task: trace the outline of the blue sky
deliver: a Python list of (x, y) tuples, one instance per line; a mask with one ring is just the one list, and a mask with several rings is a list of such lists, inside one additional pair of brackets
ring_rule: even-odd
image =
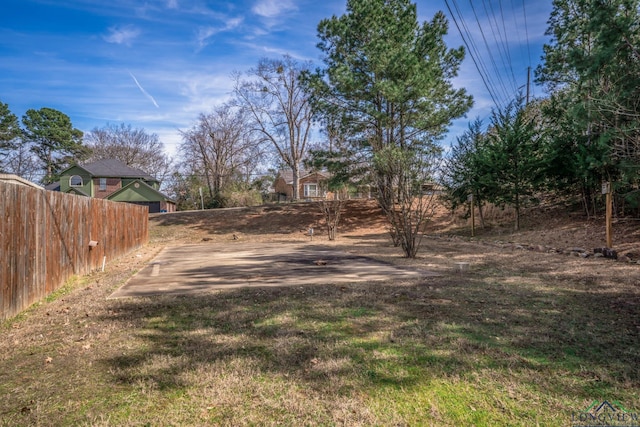
[[(200, 113), (207, 112), (230, 98), (233, 71), (243, 72), (254, 66), (261, 57), (277, 58), (284, 54), (320, 65), (320, 53), (317, 49), (317, 24), (321, 19), (345, 13), (346, 0), (250, 0), (232, 1), (190, 0), (95, 0), (2, 0), (0, 11), (0, 101), (8, 104), (12, 112), (21, 117), (27, 109), (47, 107), (58, 109), (70, 117), (75, 127), (85, 131), (111, 123), (125, 123), (159, 135), (169, 154), (173, 154), (180, 141), (180, 131), (192, 126)], [(482, 57), (492, 77), (500, 75), (508, 93), (525, 84), (527, 66), (535, 67), (540, 61), (541, 45), (549, 40), (544, 34), (552, 0), (487, 0), (482, 2), (465, 0), (448, 1), (454, 12), (457, 6)], [(445, 142), (457, 136), (472, 118), (488, 118), (493, 103), (471, 58), (467, 55), (455, 84), (466, 88), (475, 97), (475, 105), (464, 120), (457, 120)], [(450, 16), (445, 0), (418, 0), (419, 21), (429, 20), (440, 9)], [(451, 18), (447, 41), (450, 48), (464, 44)], [(541, 88), (532, 88), (533, 95), (542, 95)], [(505, 35), (495, 38), (496, 29)]]

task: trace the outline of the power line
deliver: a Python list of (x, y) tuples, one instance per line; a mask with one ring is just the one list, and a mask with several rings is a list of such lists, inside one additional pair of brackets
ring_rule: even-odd
[[(489, 94), (495, 105), (502, 105), (497, 99), (497, 96), (491, 82), (489, 81), (487, 73), (475, 46), (472, 41), (470, 34), (455, 0), (452, 0), (457, 13), (458, 17), (453, 12), (449, 0), (444, 0), (447, 8), (462, 39), (481, 78)], [(462, 30), (461, 25), (466, 29)]]
[(509, 46), (508, 36), (508, 32), (506, 26), (506, 21), (504, 16), (504, 12), (502, 4), (502, 0), (499, 0), (499, 4), (500, 14), (504, 36), (503, 38), (501, 33), (500, 28), (495, 17), (495, 12), (491, 3), (489, 3), (492, 11), (496, 25), (497, 31), (500, 36), (501, 42), (499, 45), (504, 53), (504, 58), (506, 58), (510, 72), (512, 80), (512, 89), (514, 93), (517, 92), (517, 80), (515, 76), (512, 64), (513, 64)]
[(532, 63), (531, 52), (530, 42), (528, 30), (527, 17), (526, 9), (525, 4), (525, 0), (522, 0), (522, 7), (523, 11), (524, 19), (525, 34), (527, 42), (528, 61), (527, 78), (527, 103), (529, 98), (530, 75)]
[[(509, 92), (507, 89), (501, 74), (494, 57), (493, 51), (490, 47), (485, 34), (484, 30), (472, 1), (469, 1), (470, 5), (476, 21), (480, 30), (481, 35), (485, 45), (488, 57), (493, 67), (494, 72), (499, 84), (503, 91), (503, 94), (509, 98)], [(498, 48), (498, 54), (502, 60), (503, 64), (505, 64), (504, 57), (500, 55), (500, 51)], [(489, 19), (490, 27), (491, 25), (491, 20)]]
[[(477, 8), (474, 4), (473, 0), (469, 0), (470, 9), (482, 39), (486, 53), (481, 55), (475, 40), (472, 34), (471, 27), (465, 22), (465, 18), (456, 0), (445, 0), (446, 7), (463, 41), (489, 95), (496, 106), (500, 107), (511, 101), (517, 93), (523, 86), (517, 83), (523, 79), (517, 79), (514, 70), (514, 58), (510, 43), (509, 37), (515, 37), (521, 53), (522, 60), (528, 64), (527, 71), (527, 82), (532, 61), (525, 0), (522, 0), (522, 15), (524, 19), (524, 25), (520, 22), (515, 1), (511, 0), (512, 17), (513, 21), (507, 18), (502, 0), (498, 0), (498, 6), (490, 0), (482, 0), (482, 9)], [(512, 25), (507, 25), (508, 21), (513, 22), (514, 30), (507, 31)], [(485, 15), (480, 14), (483, 9)], [(525, 57), (525, 44), (527, 57)], [(524, 41), (522, 34), (524, 29)]]

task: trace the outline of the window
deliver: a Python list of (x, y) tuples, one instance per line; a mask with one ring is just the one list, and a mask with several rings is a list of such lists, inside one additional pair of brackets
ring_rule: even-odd
[(304, 197), (317, 197), (318, 195), (318, 188), (317, 184), (313, 183), (306, 183), (308, 184), (304, 184)]
[(99, 178), (99, 191), (106, 191), (107, 189), (107, 179), (105, 178)]
[(83, 180), (81, 176), (77, 175), (74, 175), (69, 178), (69, 183), (70, 187), (82, 187), (83, 185)]

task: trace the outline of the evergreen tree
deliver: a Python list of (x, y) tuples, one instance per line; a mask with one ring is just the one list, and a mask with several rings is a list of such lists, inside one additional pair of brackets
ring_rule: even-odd
[(4, 172), (6, 169), (4, 162), (6, 158), (17, 146), (17, 142), (21, 135), (22, 134), (17, 116), (11, 112), (8, 105), (0, 102), (0, 172)]
[(28, 109), (22, 120), (25, 130), (25, 139), (32, 143), (32, 150), (40, 160), (44, 171), (42, 182), (46, 184), (53, 182), (57, 179), (57, 174), (74, 162), (78, 161), (88, 154), (88, 150), (82, 144), (83, 131), (73, 128), (70, 118), (62, 112), (49, 108), (42, 108), (38, 110)]
[(493, 110), (490, 127), (487, 136), (487, 142), (476, 154), (480, 170), (485, 172), (480, 175), (481, 187), (488, 200), (496, 204), (513, 206), (516, 216), (514, 227), (516, 231), (520, 229), (520, 215), (523, 204), (539, 189), (544, 177), (545, 164), (544, 147), (542, 133), (538, 127), (536, 117), (523, 107), (521, 100), (508, 104), (505, 108)]
[(484, 184), (486, 180), (482, 177), (490, 172), (482, 162), (480, 155), (486, 140), (486, 136), (482, 129), (482, 123), (479, 118), (470, 123), (468, 129), (452, 144), (450, 152), (445, 161), (442, 173), (443, 183), (446, 192), (446, 196), (451, 208), (455, 209), (459, 206), (468, 204), (469, 196), (473, 196), (473, 202), (479, 209), (481, 222), (484, 226), (484, 218), (482, 214), (482, 206), (487, 194)]
[(554, 131), (555, 153), (568, 152), (576, 168), (572, 181), (581, 184), (586, 200), (597, 193), (602, 180), (616, 180), (618, 189), (626, 191), (630, 199), (638, 200), (637, 186), (640, 180), (640, 114), (638, 110), (640, 95), (640, 0), (554, 0), (547, 34), (553, 38), (544, 48), (544, 64), (537, 69), (537, 80), (547, 84), (552, 94), (552, 103), (545, 111), (557, 125)]

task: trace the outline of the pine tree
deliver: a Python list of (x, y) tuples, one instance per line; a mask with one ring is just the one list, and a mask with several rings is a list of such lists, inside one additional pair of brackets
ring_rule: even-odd
[(552, 36), (551, 43), (544, 46), (544, 64), (537, 69), (537, 80), (547, 84), (552, 93), (551, 108), (546, 108), (546, 113), (556, 124), (554, 131), (555, 153), (568, 152), (575, 167), (575, 177), (570, 180), (581, 185), (586, 201), (591, 195), (598, 194), (601, 180), (616, 180), (619, 190), (627, 191), (631, 199), (640, 200), (640, 195), (636, 189), (640, 181), (640, 116), (639, 110), (640, 88), (640, 0), (555, 0), (547, 34)]
[[(321, 21), (318, 27), (319, 44), (325, 67), (313, 75), (307, 75), (306, 82), (311, 90), (314, 108), (331, 123), (339, 126), (342, 139), (340, 159), (345, 162), (355, 160), (360, 164), (354, 169), (361, 170), (364, 165), (371, 167), (373, 185), (379, 189), (377, 199), (393, 223), (397, 203), (409, 203), (405, 191), (414, 174), (409, 168), (417, 166), (424, 170), (423, 153), (433, 153), (436, 141), (442, 136), (453, 119), (461, 116), (470, 108), (472, 100), (463, 89), (455, 89), (451, 83), (464, 56), (464, 48), (448, 49), (443, 40), (448, 28), (445, 16), (439, 11), (430, 22), (418, 23), (416, 6), (406, 0), (348, 0), (346, 14)], [(407, 256), (415, 256), (415, 235), (401, 233), (408, 241), (401, 242)], [(376, 165), (396, 165), (399, 159), (407, 160), (404, 168), (376, 168)]]
[(45, 173), (42, 182), (46, 184), (53, 182), (57, 179), (57, 174), (72, 163), (86, 156), (88, 152), (82, 144), (83, 131), (73, 128), (70, 118), (62, 112), (49, 108), (42, 108), (38, 110), (29, 109), (22, 119), (25, 130), (25, 139), (32, 143), (32, 150), (40, 160)]
[(492, 115), (490, 127), (487, 134), (487, 142), (477, 154), (477, 162), (481, 170), (486, 172), (481, 174), (481, 185), (484, 193), (488, 200), (496, 204), (513, 206), (516, 215), (514, 227), (516, 231), (520, 229), (520, 216), (523, 205), (539, 189), (544, 177), (545, 161), (542, 133), (538, 128), (536, 117), (522, 105), (521, 99), (501, 109), (495, 109)]
[(8, 105), (0, 102), (0, 172), (4, 171), (3, 161), (8, 156), (10, 152), (16, 148), (17, 140), (21, 135), (21, 131), (18, 119), (18, 117), (11, 112)]

